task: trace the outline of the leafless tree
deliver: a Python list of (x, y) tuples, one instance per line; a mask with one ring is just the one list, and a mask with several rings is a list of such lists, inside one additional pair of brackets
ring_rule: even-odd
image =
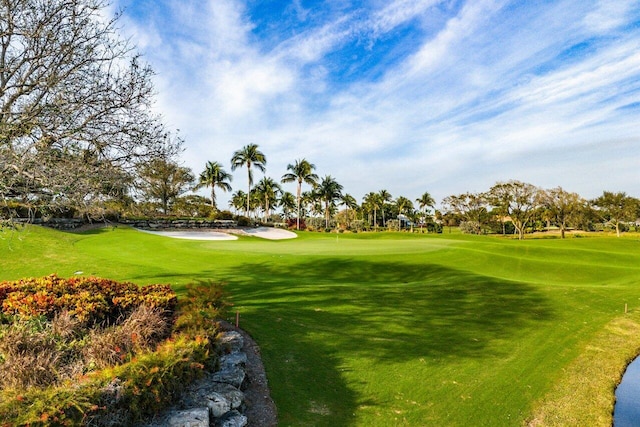
[(118, 36), (118, 15), (108, 20), (104, 15), (107, 4), (106, 0), (0, 0), (0, 203), (12, 200), (51, 207), (63, 202), (77, 208), (122, 189), (123, 178), (133, 171), (136, 164), (168, 149), (167, 144), (171, 139), (158, 118), (150, 113), (153, 94), (151, 67), (143, 63), (131, 44)]

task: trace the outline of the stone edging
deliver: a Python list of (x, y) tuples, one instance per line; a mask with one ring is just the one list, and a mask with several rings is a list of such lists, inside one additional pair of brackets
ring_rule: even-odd
[(277, 425), (275, 406), (269, 395), (263, 368), (255, 342), (243, 331), (237, 330), (225, 322), (221, 322), (221, 327), (224, 331), (216, 342), (219, 352), (219, 370), (206, 376), (188, 387), (177, 402), (161, 414), (157, 414), (152, 421), (146, 423), (143, 427), (222, 427), (273, 426)]

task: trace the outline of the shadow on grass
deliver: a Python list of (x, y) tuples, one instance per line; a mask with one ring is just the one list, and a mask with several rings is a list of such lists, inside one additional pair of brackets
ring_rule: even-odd
[(347, 368), (345, 360), (366, 360), (384, 364), (424, 359), (431, 363), (440, 363), (450, 359), (485, 358), (510, 352), (505, 343), (541, 323), (545, 323), (554, 316), (550, 304), (534, 287), (522, 283), (507, 281), (433, 264), (419, 264), (337, 259), (325, 259), (286, 265), (266, 263), (249, 263), (227, 273), (237, 305), (247, 312), (249, 329), (258, 333), (270, 376), (277, 377), (276, 400), (285, 425), (324, 425), (345, 426), (353, 424), (353, 416), (358, 406), (373, 403), (364, 401), (346, 384), (342, 371)]

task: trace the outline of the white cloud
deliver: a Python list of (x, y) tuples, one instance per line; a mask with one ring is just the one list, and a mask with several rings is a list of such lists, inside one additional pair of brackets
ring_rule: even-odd
[(588, 29), (595, 32), (602, 33), (613, 30), (628, 23), (630, 13), (635, 7), (637, 10), (639, 6), (637, 0), (599, 0), (591, 12), (586, 15), (583, 22)]
[[(450, 193), (485, 190), (497, 180), (519, 179), (546, 186), (560, 185), (577, 192), (609, 189), (640, 193), (637, 154), (628, 154), (623, 162), (616, 158), (616, 150), (606, 150), (616, 140), (623, 148), (640, 144), (640, 134), (631, 112), (619, 111), (624, 106), (640, 102), (640, 30), (612, 36), (585, 52), (571, 53), (572, 46), (626, 24), (634, 12), (633, 2), (595, 2), (584, 0), (566, 0), (543, 5), (494, 0), (467, 1), (434, 33), (416, 31), (415, 49), (388, 66), (377, 79), (356, 79), (349, 83), (332, 80), (335, 73), (333, 61), (340, 50), (369, 36), (374, 50), (378, 38), (392, 37), (396, 29), (411, 22), (427, 19), (439, 2), (400, 0), (387, 4), (367, 15), (350, 11), (320, 23), (296, 1), (291, 5), (308, 27), (291, 34), (285, 29), (264, 46), (256, 36), (247, 3), (237, 0), (211, 0), (204, 6), (200, 1), (182, 2), (164, 22), (151, 20), (144, 23), (129, 16), (124, 22), (128, 32), (134, 35), (158, 72), (159, 108), (172, 126), (180, 128), (187, 142), (186, 163), (197, 172), (208, 159), (226, 163), (234, 151), (249, 142), (258, 143), (268, 159), (268, 174), (278, 179), (293, 160), (304, 157), (317, 164), (319, 175), (332, 174), (356, 197), (387, 187), (394, 196), (404, 195), (413, 199), (428, 190), (439, 200)], [(599, 163), (612, 169), (610, 174), (596, 179), (589, 170)], [(244, 171), (237, 172), (235, 186), (243, 189)]]

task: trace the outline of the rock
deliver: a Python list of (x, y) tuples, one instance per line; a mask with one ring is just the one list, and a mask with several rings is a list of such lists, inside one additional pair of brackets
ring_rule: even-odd
[(222, 395), (216, 392), (212, 392), (205, 396), (206, 403), (212, 417), (217, 418), (221, 417), (231, 410), (231, 403)]
[(237, 388), (229, 384), (223, 383), (215, 383), (212, 388), (217, 393), (225, 397), (229, 402), (231, 406), (231, 409), (237, 409), (241, 407), (245, 401), (245, 397), (244, 393)]
[(242, 415), (237, 411), (234, 410), (229, 412), (222, 417), (216, 420), (215, 425), (217, 427), (245, 427), (248, 421), (246, 416)]
[(222, 350), (228, 353), (236, 353), (241, 351), (244, 344), (244, 340), (241, 334), (235, 331), (227, 331), (223, 336), (218, 339), (218, 344)]
[(212, 381), (219, 383), (229, 384), (239, 389), (241, 388), (245, 378), (245, 372), (243, 368), (238, 366), (233, 366), (231, 367), (227, 366), (212, 375)]
[(240, 391), (236, 389), (223, 394), (228, 401), (230, 402), (231, 408), (232, 409), (238, 409), (242, 407), (243, 403), (245, 400), (245, 394)]
[(166, 417), (167, 421), (166, 425), (169, 427), (209, 427), (210, 425), (209, 408), (194, 408), (196, 409), (191, 409), (172, 412)]
[(235, 352), (230, 354), (221, 356), (219, 359), (220, 367), (245, 367), (247, 363), (247, 357), (246, 353), (242, 352)]

